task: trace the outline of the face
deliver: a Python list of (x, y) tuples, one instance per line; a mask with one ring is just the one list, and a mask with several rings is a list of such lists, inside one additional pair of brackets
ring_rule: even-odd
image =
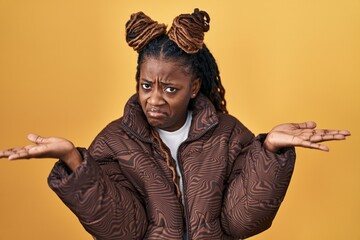
[(141, 107), (150, 125), (168, 131), (175, 131), (182, 127), (186, 119), (188, 106), (190, 99), (195, 98), (200, 88), (200, 79), (194, 79), (190, 73), (180, 64), (174, 60), (159, 59), (149, 57), (144, 59), (140, 69), (139, 88), (138, 90)]

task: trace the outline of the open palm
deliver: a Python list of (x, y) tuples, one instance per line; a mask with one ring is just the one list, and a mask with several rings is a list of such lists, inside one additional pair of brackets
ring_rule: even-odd
[(79, 153), (72, 143), (64, 138), (54, 137), (45, 138), (35, 134), (31, 134), (27, 137), (33, 144), (25, 146), (3, 150), (0, 150), (0, 158), (5, 157), (9, 158), (11, 160), (23, 159), (36, 158), (55, 158), (63, 160), (72, 170), (75, 170), (77, 166), (81, 163), (81, 157)]
[(330, 149), (326, 146), (319, 143), (321, 142), (335, 140), (343, 140), (350, 135), (350, 132), (346, 130), (336, 130), (320, 129), (316, 129), (316, 123), (311, 121), (307, 122), (299, 123), (293, 123), (281, 124), (275, 127), (269, 132), (265, 141), (264, 146), (269, 150), (273, 152), (277, 152), (280, 148), (295, 146), (316, 149), (327, 151)]

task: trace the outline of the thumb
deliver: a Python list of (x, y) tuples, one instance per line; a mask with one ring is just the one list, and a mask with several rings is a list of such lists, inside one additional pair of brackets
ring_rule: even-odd
[(28, 140), (30, 140), (32, 142), (38, 144), (45, 143), (49, 142), (47, 140), (47, 138), (44, 138), (36, 134), (30, 134), (27, 136)]

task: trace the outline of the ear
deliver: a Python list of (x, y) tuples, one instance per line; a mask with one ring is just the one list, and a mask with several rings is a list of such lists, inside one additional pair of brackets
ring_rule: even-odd
[(191, 97), (192, 99), (195, 98), (200, 90), (201, 86), (201, 80), (198, 78), (196, 78), (196, 79), (192, 81), (191, 90)]

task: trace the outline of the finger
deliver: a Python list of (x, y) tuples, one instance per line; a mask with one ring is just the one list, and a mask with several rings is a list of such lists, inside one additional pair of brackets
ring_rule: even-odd
[(324, 151), (329, 151), (329, 148), (327, 146), (320, 144), (308, 141), (300, 140), (298, 145), (296, 146), (299, 146), (307, 148), (316, 149)]
[(18, 152), (10, 155), (8, 158), (10, 160), (26, 159), (32, 158), (31, 157), (31, 155), (26, 151), (21, 151), (23, 152)]
[(1, 150), (0, 153), (0, 158), (9, 157), (7, 156), (11, 155), (12, 152), (8, 150)]
[(300, 129), (313, 129), (318, 125), (315, 122), (311, 121), (305, 121), (307, 122), (298, 123), (294, 123), (295, 126)]
[(25, 147), (15, 147), (17, 148), (13, 148), (2, 150), (0, 152), (0, 158), (3, 157), (8, 157), (13, 154), (17, 153), (17, 152), (22, 150)]
[(329, 150), (329, 148), (325, 145), (320, 144), (312, 143), (312, 145), (315, 144), (315, 145), (310, 147), (313, 149), (316, 149), (328, 152)]
[(350, 136), (351, 135), (350, 131), (346, 130), (331, 130), (335, 132), (337, 131), (337, 134), (340, 134), (346, 136)]
[(323, 135), (327, 134), (334, 135), (340, 135), (349, 136), (351, 135), (349, 131), (347, 130), (340, 130), (324, 129), (316, 129), (315, 132), (317, 134), (323, 134)]
[(43, 144), (39, 145), (30, 145), (14, 153), (14, 157), (19, 158), (42, 158), (46, 156), (48, 156), (49, 150), (48, 144)]
[(27, 145), (27, 146), (9, 149), (4, 151), (4, 155), (10, 159), (11, 160), (17, 159), (24, 158), (28, 159), (29, 158), (40, 156), (42, 152), (39, 150), (48, 148), (45, 146), (47, 145)]
[(11, 149), (3, 149), (5, 150), (0, 150), (0, 157), (6, 157), (10, 154), (12, 153)]
[(305, 140), (315, 139), (318, 140), (320, 136), (324, 138), (324, 140), (333, 140), (331, 139), (337, 140), (341, 140), (345, 139), (346, 136), (350, 136), (350, 132), (346, 130), (332, 130), (322, 129), (314, 130), (316, 129), (310, 130), (311, 129), (306, 129), (299, 133), (298, 136)]
[(9, 160), (13, 160), (22, 158), (26, 159), (30, 158), (29, 149), (31, 147), (27, 146), (26, 147), (18, 148), (10, 154), (9, 154), (8, 158)]
[(312, 142), (321, 142), (326, 141), (339, 140), (343, 140), (347, 138), (343, 135), (339, 134), (334, 134), (336, 135), (317, 135), (311, 136), (308, 140)]
[(47, 140), (47, 138), (44, 138), (36, 134), (29, 134), (27, 137), (30, 141), (35, 143), (38, 144), (45, 143), (49, 142)]

